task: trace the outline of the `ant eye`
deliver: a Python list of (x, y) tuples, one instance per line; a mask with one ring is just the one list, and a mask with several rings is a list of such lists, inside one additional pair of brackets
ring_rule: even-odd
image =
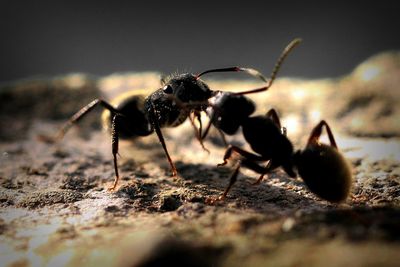
[(173, 92), (173, 90), (171, 86), (169, 85), (167, 85), (163, 87), (163, 92), (167, 94), (172, 94)]

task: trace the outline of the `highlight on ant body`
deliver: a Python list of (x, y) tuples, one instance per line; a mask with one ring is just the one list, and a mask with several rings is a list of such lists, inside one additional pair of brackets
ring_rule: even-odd
[[(223, 99), (229, 99), (225, 103), (235, 102), (236, 97), (242, 101), (252, 103), (244, 95), (266, 91), (270, 88), (284, 60), (291, 50), (300, 43), (301, 39), (295, 39), (286, 47), (278, 59), (268, 81), (260, 72), (251, 68), (233, 67), (207, 70), (196, 75), (189, 73), (174, 75), (162, 81), (162, 87), (156, 90), (148, 96), (132, 92), (119, 97), (110, 103), (102, 99), (96, 99), (85, 106), (72, 116), (59, 131), (55, 138), (44, 138), (53, 141), (62, 139), (69, 129), (97, 106), (102, 106), (105, 110), (102, 116), (103, 122), (110, 130), (113, 161), (115, 176), (113, 184), (109, 189), (114, 190), (118, 184), (119, 176), (117, 157), (119, 149), (119, 139), (133, 139), (151, 134), (155, 132), (163, 149), (170, 166), (173, 176), (177, 175), (176, 167), (168, 151), (161, 128), (180, 126), (188, 117), (192, 122), (192, 126), (196, 127), (192, 120), (197, 119), (199, 122), (196, 137), (203, 147), (202, 141), (205, 137), (211, 124), (223, 132), (231, 134), (237, 129), (237, 124), (232, 126), (226, 126), (228, 118), (222, 123), (217, 123), (215, 117), (219, 114), (217, 109), (212, 108), (211, 119), (206, 131), (202, 133), (201, 113), (218, 103)], [(266, 85), (258, 88), (237, 93), (224, 92), (211, 89), (200, 77), (211, 72), (245, 72), (264, 81)], [(247, 117), (250, 110), (242, 114), (237, 109), (238, 114), (234, 113), (230, 116)], [(252, 113), (256, 107), (249, 106)], [(225, 111), (231, 112), (227, 104)]]

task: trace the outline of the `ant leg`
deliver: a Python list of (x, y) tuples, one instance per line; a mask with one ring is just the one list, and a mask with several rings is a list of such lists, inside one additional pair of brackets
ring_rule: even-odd
[(263, 179), (266, 173), (278, 167), (274, 165), (271, 160), (268, 160), (267, 166), (263, 167), (256, 163), (258, 161), (265, 161), (266, 159), (256, 154), (251, 153), (240, 148), (235, 146), (229, 146), (225, 153), (224, 158), (224, 162), (220, 164), (218, 164), (218, 166), (222, 166), (227, 164), (227, 160), (232, 157), (232, 153), (235, 152), (241, 155), (241, 156), (245, 158), (245, 159), (241, 161), (243, 166), (254, 171), (255, 172), (261, 174), (261, 175), (254, 184), (255, 185), (259, 184)]
[(223, 200), (225, 198), (232, 187), (237, 180), (237, 178), (241, 165), (240, 167), (240, 162), (238, 162), (232, 174), (231, 175), (229, 183), (227, 187), (223, 193), (219, 198), (218, 196), (218, 200)]
[(209, 122), (206, 127), (204, 132), (201, 137), (201, 138), (203, 141), (206, 137), (207, 136), (212, 124), (212, 117), (211, 117)]
[[(211, 152), (204, 146), (203, 141), (201, 137), (202, 129), (202, 123), (200, 115), (200, 114), (201, 113), (196, 110), (189, 114), (193, 114), (194, 116), (194, 117), (190, 116), (189, 115), (189, 119), (195, 132), (196, 139), (198, 140), (203, 150), (207, 151), (209, 153)], [(199, 123), (199, 128), (197, 128), (194, 122), (195, 117)]]
[(235, 167), (235, 169), (232, 173), (230, 177), (229, 183), (227, 187), (224, 191), (223, 194), (217, 197), (209, 198), (208, 198), (204, 201), (208, 204), (214, 204), (218, 201), (223, 201), (226, 197), (228, 193), (234, 184), (237, 180), (237, 178), (241, 165), (240, 167), (240, 162), (238, 162)]
[[(262, 173), (258, 179), (257, 178), (256, 182), (252, 183), (252, 185), (259, 185), (263, 179), (266, 173)], [(267, 168), (268, 164), (267, 166), (264, 168)]]
[[(262, 167), (254, 163), (254, 161), (259, 161), (264, 159), (260, 156), (256, 155), (246, 151), (238, 147), (230, 145), (227, 149), (224, 156), (224, 162), (220, 164), (216, 165), (218, 166), (222, 166), (227, 164), (227, 160), (232, 157), (232, 153), (235, 152), (243, 156), (245, 159), (243, 162), (244, 165), (249, 168), (256, 169), (256, 167), (252, 168), (253, 167), (249, 167), (249, 165), (257, 165), (259, 168), (256, 170), (260, 173), (264, 173)], [(222, 195), (217, 198), (206, 200), (207, 203), (213, 204), (217, 201), (221, 201), (225, 198), (235, 182), (236, 182), (238, 173), (242, 163), (242, 161), (238, 161), (235, 166), (235, 169), (230, 178), (230, 181), (227, 187)]]
[[(202, 126), (201, 115), (199, 111), (195, 109), (192, 110), (191, 107), (198, 107), (198, 105), (203, 104), (204, 104), (204, 102), (190, 103), (191, 104), (184, 103), (180, 100), (174, 96), (172, 96), (168, 95), (167, 97), (176, 103), (179, 107), (188, 111), (189, 111), (189, 118), (193, 128), (194, 129), (196, 138), (199, 142), (203, 149), (209, 153), (209, 150), (205, 147), (203, 143), (202, 132)], [(194, 117), (190, 116), (193, 114), (197, 119), (199, 123), (199, 128), (196, 127), (194, 123)], [(210, 125), (210, 123), (207, 127), (206, 131), (208, 132)]]
[(204, 146), (202, 136), (202, 126), (201, 113), (199, 111), (195, 110), (194, 113), (198, 122), (199, 122), (198, 134), (197, 137), (203, 149), (209, 153), (211, 152)]
[(201, 113), (199, 111), (195, 110), (194, 113), (195, 118), (196, 118), (199, 123), (198, 136), (200, 138), (201, 138), (202, 128)]
[(263, 179), (266, 173), (270, 171), (272, 169), (271, 165), (272, 166), (271, 160), (269, 161), (268, 162), (265, 167), (262, 167), (265, 169), (263, 173), (261, 173), (260, 177), (257, 179), (258, 180), (251, 185), (259, 185)]
[(264, 161), (266, 160), (262, 157), (256, 154), (254, 154), (245, 150), (244, 150), (239, 147), (230, 145), (226, 150), (223, 159), (223, 163), (218, 164), (217, 166), (223, 166), (227, 164), (228, 158), (229, 160), (232, 156), (232, 153), (235, 152), (239, 154), (243, 157), (250, 161)]
[(225, 135), (221, 129), (217, 129), (223, 142), (226, 148), (227, 146), (228, 148), (228, 143), (226, 139)]
[[(213, 119), (214, 119), (212, 114), (210, 117), (210, 120), (206, 127), (204, 132), (201, 137), (201, 140), (204, 140), (208, 134), (209, 131), (211, 127)], [(218, 131), (225, 146), (226, 147), (228, 147), (228, 143), (226, 139), (225, 135), (221, 129), (217, 128), (216, 128)]]
[(278, 167), (276, 164), (274, 164), (272, 160), (268, 160), (268, 162), (265, 166), (261, 166), (257, 163), (251, 160), (245, 159), (246, 160), (242, 160), (242, 167), (246, 167), (246, 168), (250, 169), (255, 172), (261, 174), (259, 178), (258, 178), (256, 182), (252, 183), (252, 185), (256, 185), (260, 184), (266, 174), (270, 172), (272, 170)]
[(149, 115), (150, 117), (150, 121), (153, 126), (155, 131), (167, 157), (167, 159), (170, 165), (172, 173), (172, 176), (176, 176), (177, 174), (177, 170), (170, 156), (161, 130), (156, 117), (155, 114), (155, 110), (154, 105), (152, 102), (152, 107), (150, 110)]
[(117, 120), (119, 117), (118, 115), (114, 115), (112, 120), (111, 133), (112, 147), (113, 161), (114, 165), (115, 177), (114, 181), (113, 186), (109, 187), (108, 190), (113, 191), (116, 187), (118, 183), (119, 179), (119, 175), (117, 162), (117, 158), (119, 146), (118, 130), (117, 125)]
[[(224, 200), (234, 184), (236, 183), (238, 174), (240, 169), (242, 166), (250, 169), (258, 173), (262, 174), (258, 180), (254, 183), (253, 182), (254, 185), (259, 184), (262, 180), (265, 174), (275, 167), (269, 160), (268, 164), (264, 167), (259, 165), (253, 161), (248, 159), (243, 159), (245, 160), (240, 161), (239, 160), (235, 166), (235, 168), (230, 177), (229, 183), (227, 187), (224, 191), (223, 194), (216, 198), (211, 198), (205, 201), (210, 204), (214, 204), (215, 202)], [(252, 154), (248, 152), (244, 151), (245, 153), (249, 153), (251, 156), (249, 157), (257, 156)]]
[(324, 125), (325, 126), (328, 136), (331, 146), (335, 147), (336, 149), (338, 148), (333, 134), (330, 127), (326, 121), (324, 120), (321, 121), (316, 125), (312, 131), (308, 140), (307, 145), (317, 144), (319, 143), (319, 139), (322, 133), (322, 129)]
[[(201, 135), (201, 140), (204, 140), (206, 137), (207, 136), (212, 124), (212, 118), (211, 118), (205, 129), (205, 130), (202, 136)], [(226, 139), (225, 135), (221, 129), (217, 128), (218, 131), (225, 146), (228, 147), (228, 143)]]
[(165, 141), (160, 128), (158, 124), (159, 123), (155, 123), (154, 127), (157, 135), (162, 146), (166, 155), (171, 168), (172, 174), (172, 176), (176, 176), (177, 175), (177, 171), (175, 165), (172, 160), (167, 149)]
[(55, 138), (54, 137), (53, 142), (56, 140), (61, 140), (70, 128), (87, 114), (91, 111), (98, 105), (100, 105), (107, 109), (112, 113), (114, 114), (118, 114), (119, 113), (117, 109), (116, 109), (108, 103), (101, 99), (96, 99), (91, 102), (82, 108), (71, 117), (63, 126), (59, 131)]

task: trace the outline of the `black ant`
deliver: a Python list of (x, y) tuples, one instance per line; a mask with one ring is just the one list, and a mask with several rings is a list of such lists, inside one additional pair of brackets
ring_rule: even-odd
[[(220, 95), (231, 94), (218, 91), (211, 90), (205, 82), (199, 78), (205, 74), (215, 72), (245, 72), (266, 82), (268, 81), (261, 73), (254, 69), (238, 67), (223, 68), (207, 70), (196, 75), (189, 73), (174, 75), (162, 80), (162, 87), (147, 96), (134, 91), (117, 98), (115, 105), (109, 103), (101, 99), (95, 99), (72, 116), (59, 132), (56, 139), (61, 139), (70, 128), (70, 127), (81, 119), (98, 105), (102, 106), (105, 110), (103, 114), (103, 122), (107, 128), (111, 129), (112, 149), (115, 176), (114, 185), (108, 189), (112, 190), (115, 189), (119, 180), (119, 175), (117, 161), (119, 138), (126, 139), (133, 139), (142, 136), (147, 136), (155, 132), (163, 148), (171, 168), (173, 176), (177, 175), (177, 170), (168, 152), (161, 128), (170, 127), (175, 127), (181, 124), (189, 117), (194, 127), (194, 118), (197, 118), (199, 122), (199, 129), (196, 129), (197, 133), (197, 138), (203, 147), (201, 132), (202, 132), (200, 114), (210, 106), (214, 99), (218, 99)], [(294, 46), (300, 43), (300, 39), (296, 39), (288, 45), (279, 58), (272, 73), (271, 77), (266, 86), (249, 91), (233, 94), (241, 95), (265, 91), (270, 87), (284, 59)], [(226, 128), (215, 123), (214, 124), (217, 128), (219, 127), (226, 132)], [(188, 104), (187, 108), (182, 106)]]
[[(259, 184), (267, 173), (278, 167), (282, 167), (283, 169), (290, 177), (295, 178), (296, 174), (293, 168), (297, 168), (298, 173), (310, 190), (321, 198), (331, 202), (338, 203), (344, 201), (348, 196), (350, 191), (352, 178), (351, 174), (351, 170), (346, 160), (339, 151), (331, 129), (327, 123), (323, 120), (315, 126), (311, 133), (304, 151), (298, 151), (294, 153), (292, 144), (286, 135), (286, 129), (281, 127), (280, 120), (275, 110), (271, 109), (266, 115), (249, 117), (241, 122), (243, 134), (245, 139), (256, 154), (247, 151), (237, 146), (229, 146), (224, 155), (224, 162), (217, 166), (226, 165), (228, 160), (236, 153), (240, 155), (241, 159), (236, 164), (233, 172), (231, 175), (229, 185), (220, 197), (207, 199), (207, 202), (211, 204), (224, 199), (237, 179), (239, 171), (242, 166), (261, 174), (257, 181), (253, 184)], [(330, 145), (320, 143), (319, 139), (321, 135), (323, 127), (325, 127), (330, 141)], [(259, 162), (267, 162), (265, 166), (260, 165)]]

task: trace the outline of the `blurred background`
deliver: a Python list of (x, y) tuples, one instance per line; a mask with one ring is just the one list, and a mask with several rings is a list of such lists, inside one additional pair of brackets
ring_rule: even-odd
[(299, 1), (295, 2), (277, 1), (161, 1), (37, 1), (1, 0), (0, 5), (0, 84), (33, 76), (50, 76), (74, 72), (82, 72), (95, 75), (106, 75), (117, 72), (140, 71), (156, 71), (167, 73), (178, 71), (189, 71), (198, 72), (211, 68), (239, 65), (257, 68), (265, 73), (269, 73), (276, 59), (285, 45), (295, 37), (302, 37), (304, 42), (290, 57), (282, 70), (282, 75), (309, 78), (337, 77), (347, 74), (358, 64), (378, 52), (400, 49), (399, 22), (400, 7), (396, 1)]

